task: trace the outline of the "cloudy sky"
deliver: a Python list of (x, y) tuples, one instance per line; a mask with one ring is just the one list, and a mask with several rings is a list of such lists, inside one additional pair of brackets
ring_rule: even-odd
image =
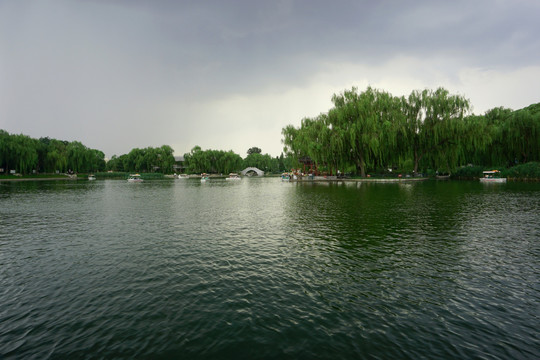
[(171, 145), (180, 156), (198, 145), (205, 149), (233, 150), (244, 157), (248, 148), (256, 146), (276, 157), (282, 150), (281, 129), (288, 124), (299, 125), (302, 118), (315, 116), (331, 107), (331, 96), (353, 86), (363, 90), (369, 85), (397, 95), (406, 95), (416, 89), (444, 87), (451, 92), (469, 98), (477, 115), (497, 106), (519, 109), (540, 100), (540, 0), (417, 0), (413, 1), (337, 0), (235, 0), (153, 1), (131, 0), (0, 0), (0, 128), (12, 133), (82, 142), (86, 146), (104, 151), (107, 157), (124, 154), (136, 147)]

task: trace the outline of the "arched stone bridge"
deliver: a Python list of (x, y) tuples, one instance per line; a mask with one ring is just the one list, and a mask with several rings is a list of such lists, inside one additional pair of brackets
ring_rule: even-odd
[(257, 173), (258, 176), (264, 176), (264, 171), (261, 170), (255, 167), (249, 167), (241, 171), (241, 173), (244, 177), (248, 172), (252, 171), (256, 173)]

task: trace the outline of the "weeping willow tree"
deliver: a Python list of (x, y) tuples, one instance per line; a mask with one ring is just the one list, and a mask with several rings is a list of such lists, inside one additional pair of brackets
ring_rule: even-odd
[(301, 120), (301, 124), (298, 129), (290, 125), (282, 129), (284, 149), (288, 157), (293, 158), (298, 164), (298, 160), (305, 157), (309, 157), (314, 163), (317, 169), (327, 170), (332, 173), (337, 171), (338, 167), (343, 161), (342, 151), (343, 137), (341, 133), (340, 135), (334, 126), (332, 128), (331, 115), (321, 114), (314, 118), (305, 118)]
[(36, 169), (38, 164), (38, 151), (39, 143), (37, 140), (21, 134), (17, 135), (11, 135), (4, 130), (0, 130), (0, 168), (3, 168), (5, 172), (9, 172), (11, 170), (15, 170), (20, 173), (24, 174), (29, 173)]
[(487, 134), (489, 134), (491, 140), (485, 149), (480, 149), (475, 155), (475, 163), (496, 166), (511, 163), (512, 159), (511, 154), (509, 157), (505, 135), (506, 122), (512, 113), (511, 109), (501, 107), (497, 107), (487, 111), (482, 117), (486, 122), (488, 129)]
[(452, 95), (443, 87), (436, 90), (413, 91), (409, 96), (405, 107), (406, 121), (406, 132), (408, 141), (414, 161), (414, 173), (418, 171), (420, 162), (427, 156), (430, 167), (443, 169), (450, 172), (458, 166), (460, 157), (472, 139), (466, 135), (470, 133), (467, 125), (463, 120), (470, 108), (469, 101), (460, 95)]
[(314, 118), (303, 118), (299, 128), (289, 125), (282, 130), (286, 154), (297, 159), (308, 155), (320, 168), (325, 166), (335, 169), (353, 166), (358, 174), (365, 177), (367, 170), (385, 168), (396, 164), (416, 173), (421, 169), (430, 169), (452, 174), (460, 166), (472, 163), (486, 165), (507, 165), (540, 160), (540, 103), (517, 111), (497, 107), (483, 115), (469, 115), (470, 107), (469, 100), (460, 95), (451, 94), (445, 89), (414, 91), (407, 97), (395, 97), (386, 92), (368, 87), (363, 93), (354, 88), (331, 97), (334, 105), (329, 111)]
[(401, 159), (400, 149), (405, 133), (405, 117), (401, 111), (402, 101), (385, 92), (369, 88), (360, 94), (355, 87), (333, 96), (332, 100), (335, 106), (326, 114), (321, 114), (315, 118), (303, 118), (298, 129), (289, 125), (283, 129), (285, 149), (289, 155), (298, 159), (304, 156), (309, 156), (315, 163), (318, 168), (326, 168), (333, 172), (340, 168), (346, 168), (353, 164), (361, 176), (365, 176), (367, 167), (385, 166)]
[(315, 118), (304, 118), (299, 129), (289, 126), (283, 129), (284, 143), (289, 153), (297, 157), (309, 156), (318, 164), (330, 164), (334, 167), (346, 167), (352, 164), (360, 176), (365, 176), (368, 169), (386, 168), (394, 164), (413, 163), (413, 171), (417, 172), (422, 159), (433, 167), (442, 168), (448, 171), (455, 168), (465, 158), (464, 153), (470, 146), (475, 131), (481, 127), (474, 127), (463, 121), (464, 116), (469, 108), (468, 100), (456, 95), (450, 95), (446, 89), (413, 91), (408, 98), (393, 96), (386, 92), (369, 87), (361, 93), (354, 87), (339, 94), (334, 94), (332, 100), (334, 107), (326, 114), (322, 114)]
[(212, 173), (227, 173), (239, 171), (243, 165), (243, 159), (237, 154), (232, 151), (212, 150), (202, 150), (200, 146), (196, 146), (190, 151), (192, 152), (184, 154), (185, 164), (189, 173), (201, 173), (205, 172)]
[(339, 147), (343, 149), (348, 149), (349, 161), (355, 164), (357, 171), (362, 177), (366, 175), (366, 167), (374, 168), (388, 165), (395, 161), (399, 161), (401, 154), (397, 151), (400, 147), (400, 140), (405, 134), (405, 118), (401, 110), (401, 101), (388, 93), (368, 87), (366, 91), (359, 93), (354, 86), (351, 90), (347, 90), (338, 95), (334, 94), (332, 98), (335, 108), (330, 119), (335, 121), (331, 127), (339, 134), (344, 137)]
[(525, 163), (531, 161), (540, 161), (540, 104), (535, 104), (523, 109), (513, 112), (504, 123), (502, 135), (505, 141), (509, 160), (515, 163)]
[(45, 157), (45, 167), (48, 171), (52, 171), (66, 172), (68, 169), (68, 161), (66, 149), (66, 144), (62, 141), (51, 139), (48, 145), (48, 149), (47, 153)]

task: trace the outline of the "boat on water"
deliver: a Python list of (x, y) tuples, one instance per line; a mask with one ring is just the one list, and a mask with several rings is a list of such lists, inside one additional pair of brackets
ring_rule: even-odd
[(177, 178), (180, 179), (189, 179), (189, 176), (186, 174), (179, 174)]
[(88, 175), (88, 180), (96, 180), (96, 178), (93, 174), (89, 174), (91, 175)]
[(282, 181), (289, 181), (290, 179), (291, 178), (289, 173), (282, 173), (281, 178)]
[(128, 177), (127, 181), (130, 182), (142, 182), (143, 180), (140, 174), (132, 174)]
[(500, 171), (498, 170), (493, 170), (489, 171), (485, 171), (483, 172), (483, 176), (484, 177), (480, 178), (480, 182), (487, 183), (506, 183), (507, 179), (505, 178), (500, 177)]
[(209, 178), (208, 174), (204, 173), (202, 174), (201, 175), (201, 181), (202, 183), (208, 181), (209, 179)]
[(227, 181), (232, 181), (241, 180), (241, 177), (236, 173), (231, 173), (230, 172), (229, 177), (226, 178)]

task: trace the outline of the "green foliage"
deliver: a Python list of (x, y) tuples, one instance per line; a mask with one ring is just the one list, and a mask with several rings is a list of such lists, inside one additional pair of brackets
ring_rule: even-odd
[(504, 177), (516, 178), (531, 179), (540, 179), (540, 162), (530, 162), (528, 163), (522, 164), (506, 169), (501, 172)]
[(249, 149), (248, 148), (247, 153), (249, 155), (257, 153), (255, 154), (261, 154), (262, 152), (263, 151), (259, 148), (257, 147), (253, 147)]
[(238, 172), (242, 170), (243, 162), (242, 158), (237, 154), (232, 151), (212, 150), (207, 150), (203, 151), (199, 146), (195, 146), (191, 151), (192, 152), (184, 154), (185, 164), (188, 173), (218, 173), (227, 174), (231, 172)]
[(173, 154), (173, 150), (169, 145), (164, 145), (158, 148), (148, 147), (143, 149), (135, 148), (128, 153), (118, 157), (114, 154), (107, 164), (107, 170), (118, 172), (142, 172), (149, 173), (153, 172), (172, 173), (175, 162)]
[(88, 148), (79, 142), (71, 142), (63, 141), (47, 138), (42, 138), (37, 140), (24, 135), (10, 135), (5, 130), (0, 130), (0, 168), (2, 168), (7, 172), (14, 170), (19, 173), (24, 174), (28, 174), (34, 172), (42, 172), (53, 173), (58, 172), (63, 173), (71, 169), (75, 172), (86, 172), (104, 170), (105, 168), (104, 153), (98, 150)]
[(275, 173), (281, 172), (280, 171), (279, 158), (273, 158), (268, 154), (264, 154), (254, 152), (250, 154), (244, 159), (244, 163), (243, 168), (251, 167), (255, 167), (266, 172)]
[(465, 167), (461, 167), (455, 171), (452, 175), (453, 177), (458, 178), (470, 179), (474, 178), (478, 178), (482, 176), (482, 172), (485, 170), (484, 166), (463, 166)]
[(432, 171), (442, 173), (464, 172), (461, 167), (470, 163), (492, 167), (501, 165), (505, 167), (529, 161), (540, 161), (540, 103), (517, 111), (501, 108), (492, 109), (484, 115), (467, 115), (471, 105), (463, 96), (450, 94), (446, 89), (414, 91), (407, 97), (394, 97), (388, 93), (369, 87), (360, 94), (355, 87), (332, 97), (334, 105), (329, 111), (314, 118), (303, 118), (298, 128), (289, 125), (282, 129), (284, 151), (296, 164), (301, 159), (310, 158), (319, 169), (326, 169), (335, 172), (339, 168), (342, 172), (353, 165), (360, 176), (386, 168), (398, 168), (412, 173)]

